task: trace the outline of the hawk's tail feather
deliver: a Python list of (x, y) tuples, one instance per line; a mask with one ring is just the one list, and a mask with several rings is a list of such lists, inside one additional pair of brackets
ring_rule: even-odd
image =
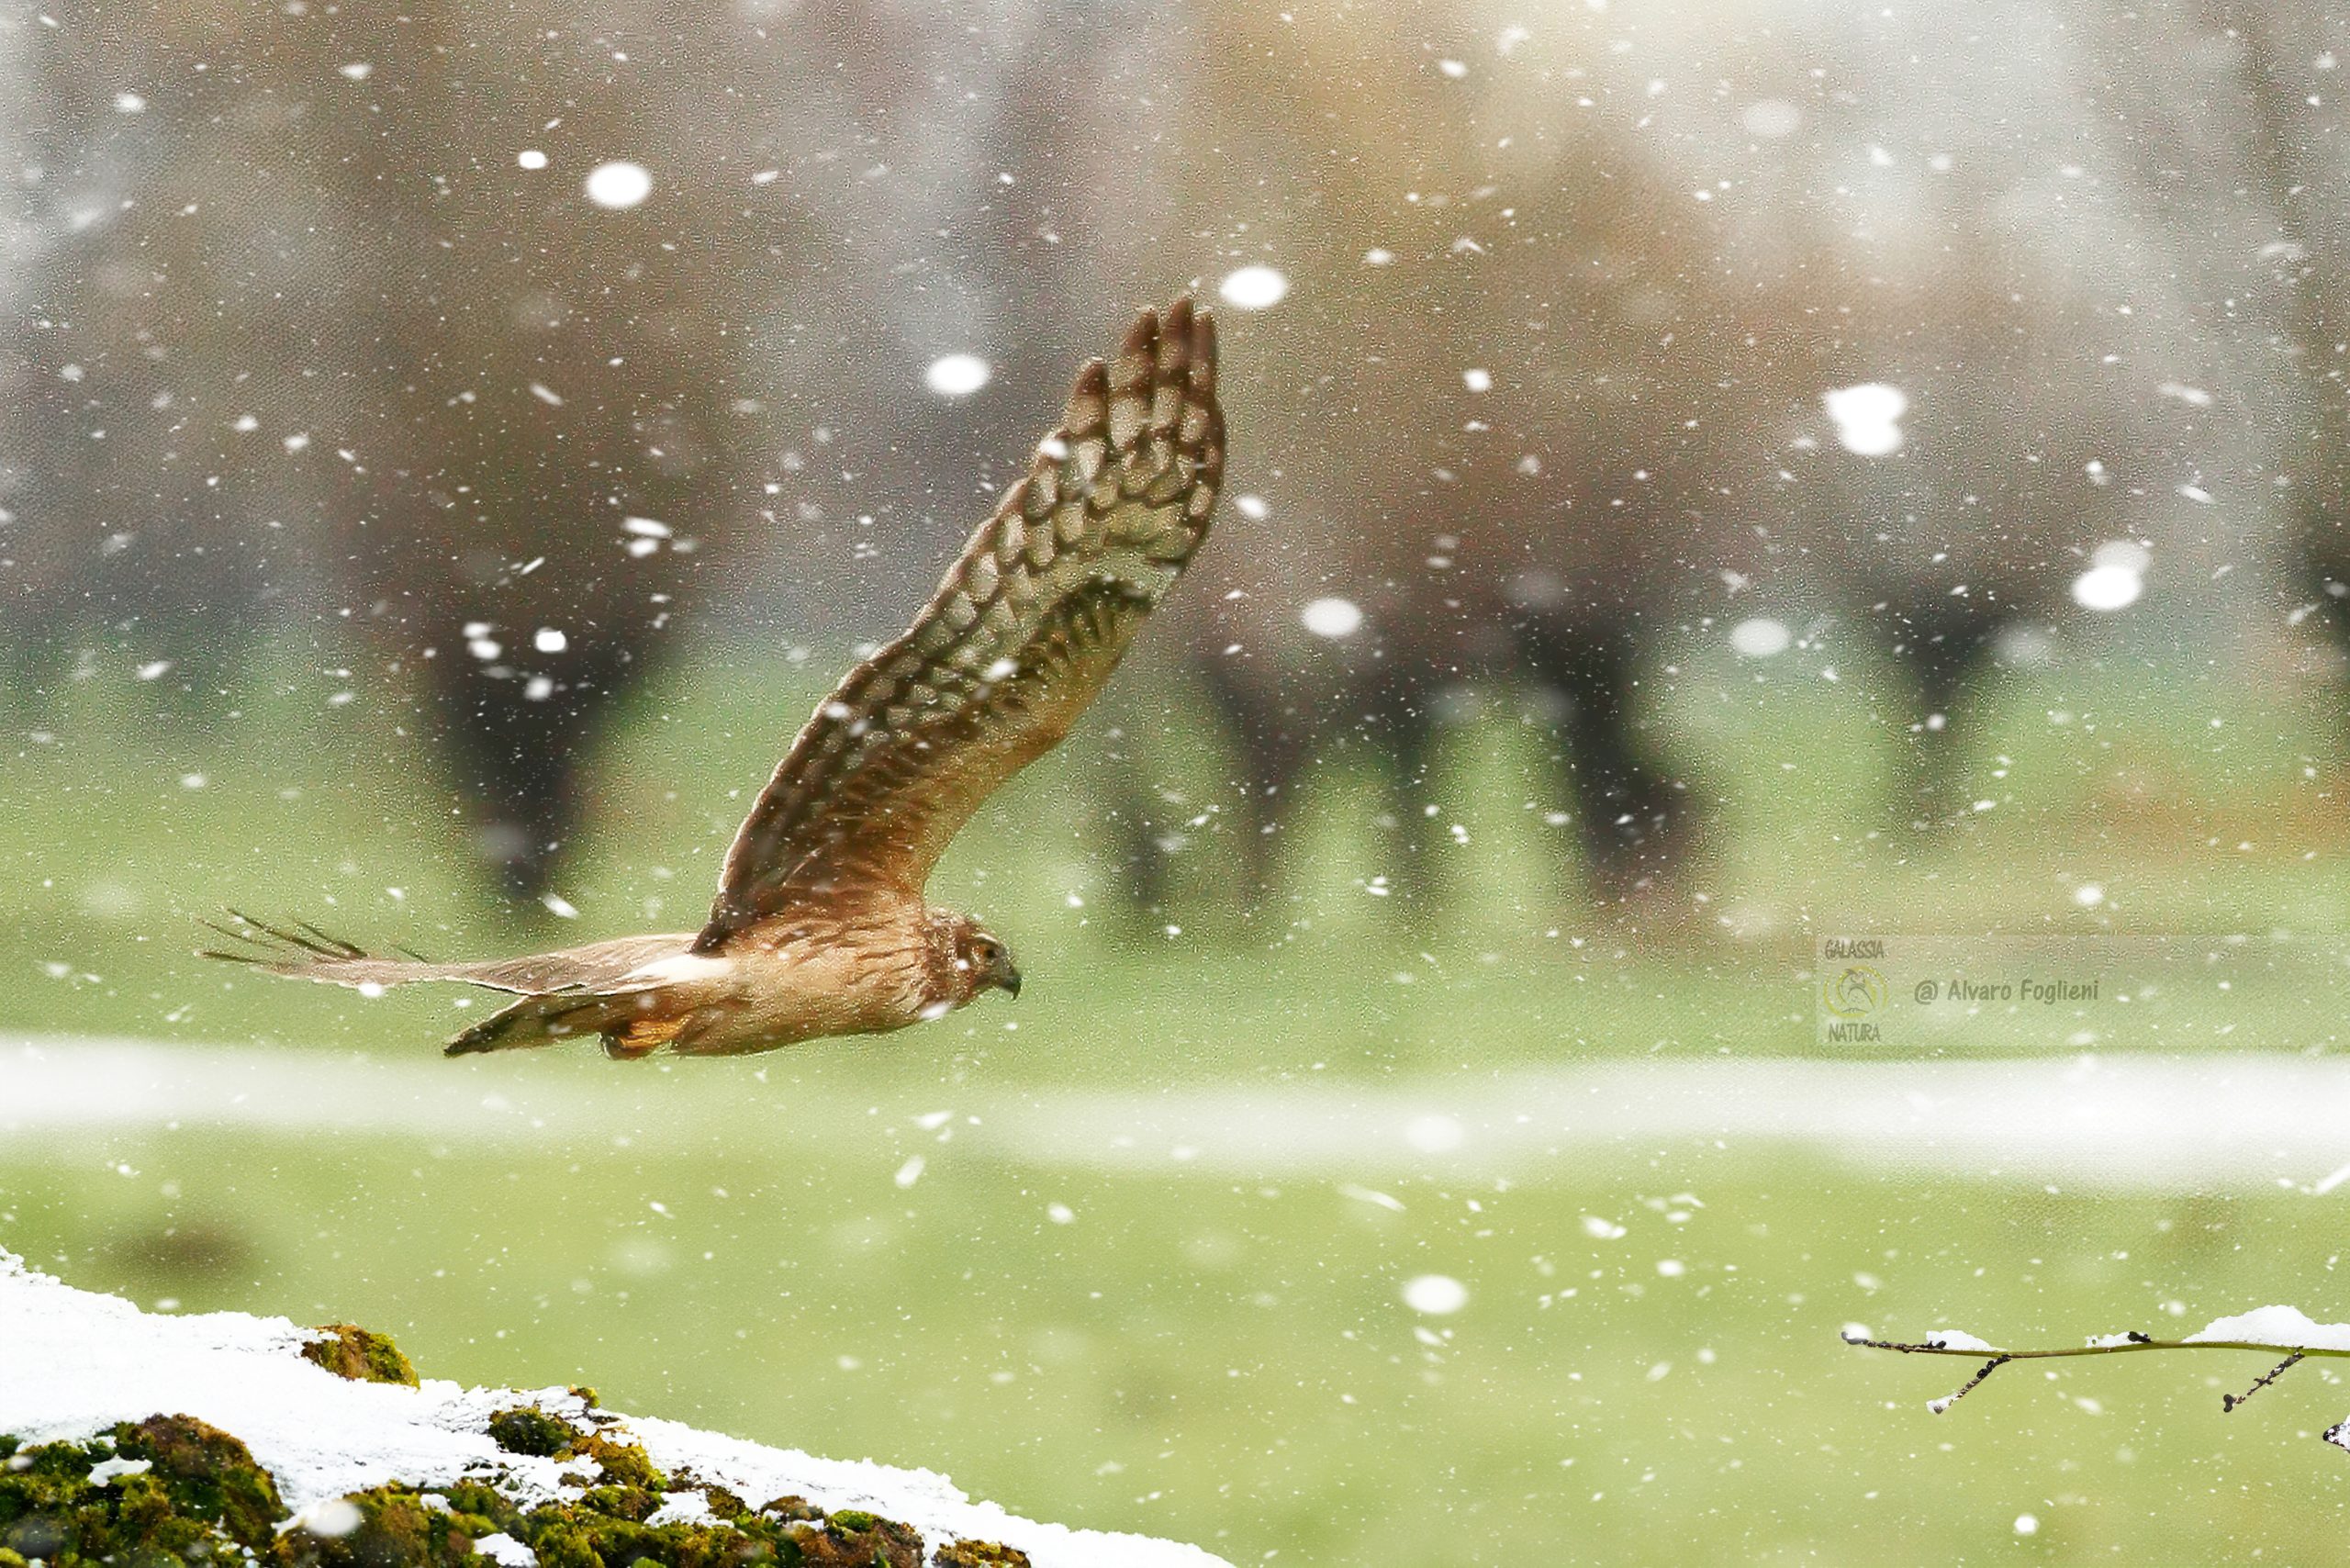
[[(204, 950), (198, 955), (232, 962), (263, 963), (303, 954), (318, 959), (350, 960), (375, 957), (362, 946), (327, 933), (308, 921), (295, 921), (289, 928), (272, 925), (230, 906), (222, 911), (238, 924), (233, 928), (199, 916), (196, 922), (208, 930), (255, 950)], [(413, 962), (429, 964), (431, 960), (408, 947), (393, 945), (389, 950)]]
[(231, 946), (199, 948), (197, 956), (253, 966), (271, 973), (355, 987), (396, 985), (423, 980), (471, 980), (476, 965), (436, 963), (407, 948), (395, 946), (387, 950), (397, 958), (375, 953), (305, 921), (275, 925), (232, 908), (224, 910), (232, 925), (198, 916), (197, 924), (229, 941)]
[(646, 1001), (664, 980), (661, 961), (684, 955), (692, 938), (684, 933), (618, 938), (573, 949), (478, 962), (436, 963), (399, 948), (400, 958), (380, 956), (303, 921), (274, 925), (232, 909), (224, 911), (230, 924), (200, 919), (199, 924), (229, 942), (227, 949), (204, 949), (203, 956), (253, 966), (269, 973), (374, 991), (420, 981), (455, 981), (517, 994), (517, 999), (458, 1034), (444, 1047), (450, 1056), (546, 1045), (602, 1035), (610, 1053), (627, 1058), (643, 1056), (674, 1037), (685, 1021), (648, 1011)]
[(443, 1047), (445, 1056), (451, 1057), (551, 1045), (602, 1033), (609, 1007), (605, 997), (559, 994), (527, 995), (453, 1036)]

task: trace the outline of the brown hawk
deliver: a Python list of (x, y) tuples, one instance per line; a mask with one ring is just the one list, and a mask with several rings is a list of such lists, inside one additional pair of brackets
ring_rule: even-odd
[(448, 1043), (452, 1056), (599, 1035), (609, 1055), (752, 1053), (828, 1036), (890, 1031), (960, 1008), (991, 987), (1017, 995), (1021, 979), (1006, 946), (968, 915), (928, 904), (923, 885), (947, 844), (997, 788), (1058, 742), (1100, 691), (1127, 644), (1206, 535), (1224, 464), (1224, 425), (1216, 397), (1214, 322), (1186, 297), (1136, 319), (1110, 364), (1095, 359), (1077, 375), (1061, 423), (976, 533), (910, 629), (851, 672), (813, 713), (755, 803), (727, 853), (710, 919), (699, 933), (634, 935), (507, 960), (448, 964), (376, 956), (305, 925), (282, 928), (231, 913), (240, 952), (207, 952), (280, 974), (366, 989), (431, 980), (461, 981), (520, 997)]

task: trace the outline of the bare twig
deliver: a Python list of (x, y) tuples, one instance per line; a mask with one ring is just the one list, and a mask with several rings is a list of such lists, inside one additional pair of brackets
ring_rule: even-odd
[(2256, 1350), (2282, 1356), (2283, 1360), (2242, 1395), (2223, 1394), (2223, 1410), (2231, 1411), (2300, 1361), (2310, 1358), (2350, 1358), (2350, 1348), (2303, 1346), (2253, 1340), (2182, 1339), (2163, 1341), (2132, 1330), (2117, 1341), (2068, 1348), (2006, 1350), (1971, 1342), (1964, 1345), (1935, 1341), (1908, 1342), (1876, 1339), (1849, 1333), (1843, 1336), (1847, 1344), (1908, 1354), (1951, 1356), (1986, 1359), (1986, 1364), (1954, 1393), (1929, 1402), (1929, 1408), (1939, 1415), (2009, 1361), (2172, 1350)]
[(1964, 1383), (1949, 1395), (1929, 1402), (1929, 1410), (1937, 1415), (1944, 1413), (1949, 1407), (1986, 1379), (2012, 1358), (2002, 1355), (1989, 1361)]
[(2223, 1394), (2223, 1412), (2231, 1412), (2239, 1406), (2246, 1402), (2262, 1388), (2273, 1383), (2287, 1371), (2305, 1358), (2306, 1352), (2297, 1350), (2266, 1374), (2255, 1380), (2243, 1395)]

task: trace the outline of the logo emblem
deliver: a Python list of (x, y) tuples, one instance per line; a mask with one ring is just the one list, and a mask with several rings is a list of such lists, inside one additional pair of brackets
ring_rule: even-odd
[(1821, 1004), (1830, 1015), (1841, 1019), (1863, 1019), (1882, 1008), (1890, 994), (1886, 979), (1876, 969), (1865, 965), (1850, 965), (1822, 981)]

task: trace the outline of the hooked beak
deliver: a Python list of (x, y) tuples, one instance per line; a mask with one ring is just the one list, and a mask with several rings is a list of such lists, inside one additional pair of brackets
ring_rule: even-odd
[(1014, 999), (1019, 996), (1022, 989), (1022, 978), (1018, 970), (1007, 963), (994, 982)]

